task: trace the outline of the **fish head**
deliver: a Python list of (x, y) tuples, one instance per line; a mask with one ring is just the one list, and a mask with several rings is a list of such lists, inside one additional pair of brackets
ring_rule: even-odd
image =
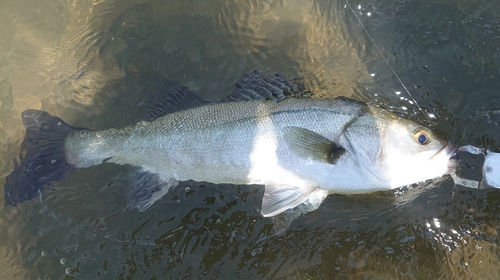
[(439, 177), (449, 173), (456, 167), (456, 160), (451, 158), (458, 147), (439, 137), (431, 130), (415, 122), (376, 108), (370, 108), (370, 114), (361, 117), (350, 126), (348, 136), (351, 147), (363, 172), (375, 184), (382, 187), (395, 188)]

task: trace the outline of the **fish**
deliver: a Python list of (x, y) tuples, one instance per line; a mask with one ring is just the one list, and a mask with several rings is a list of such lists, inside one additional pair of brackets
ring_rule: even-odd
[(76, 170), (106, 163), (125, 164), (140, 167), (140, 178), (126, 194), (128, 206), (144, 211), (180, 182), (190, 180), (218, 184), (261, 185), (265, 187), (260, 213), (265, 217), (272, 217), (294, 208), (305, 207), (306, 211), (313, 211), (331, 194), (359, 194), (392, 189), (440, 177), (452, 173), (456, 165), (453, 155), (457, 147), (450, 142), (439, 137), (431, 130), (415, 122), (373, 105), (345, 97), (322, 99), (309, 97), (303, 85), (277, 74), (273, 77), (254, 72), (237, 84), (237, 89), (222, 102), (212, 102), (201, 98), (186, 87), (170, 85), (167, 95), (154, 97), (143, 120), (131, 126), (97, 131), (72, 126), (61, 119), (39, 110), (28, 110), (22, 113), (22, 120), (26, 128), (20, 160), (10, 175), (6, 177), (5, 200), (7, 205), (14, 205), (37, 197), (44, 187)]

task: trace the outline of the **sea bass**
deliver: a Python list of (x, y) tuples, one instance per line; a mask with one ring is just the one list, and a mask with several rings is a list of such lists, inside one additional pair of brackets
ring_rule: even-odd
[[(271, 100), (263, 99), (263, 95), (275, 96), (277, 90), (280, 95), (293, 84), (279, 76), (275, 78), (255, 74), (248, 77), (240, 88), (246, 101), (209, 103), (183, 88), (172, 93), (167, 102), (155, 107), (149, 121), (142, 121), (126, 128), (95, 131), (73, 127), (58, 118), (37, 110), (24, 111), (22, 117), (26, 130), (21, 162), (6, 179), (5, 195), (6, 203), (13, 205), (37, 196), (44, 185), (61, 179), (67, 174), (76, 170), (108, 162), (142, 167), (144, 176), (155, 176), (156, 180), (142, 180), (148, 182), (137, 186), (128, 194), (129, 206), (146, 209), (180, 181), (190, 180), (217, 183), (265, 185), (261, 214), (268, 218), (301, 205), (307, 205), (308, 211), (316, 209), (329, 194), (355, 194), (391, 189), (435, 178), (452, 172), (456, 163), (451, 159), (456, 147), (419, 124), (373, 106), (347, 98), (323, 99), (292, 97)], [(167, 114), (169, 105), (181, 110)]]

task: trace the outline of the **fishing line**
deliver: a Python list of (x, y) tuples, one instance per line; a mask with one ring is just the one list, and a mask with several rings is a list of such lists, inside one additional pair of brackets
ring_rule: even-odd
[(387, 59), (382, 52), (378, 46), (375, 41), (369, 33), (354, 10), (351, 6), (348, 0), (346, 0), (346, 3), (349, 8), (352, 12), (363, 29), (369, 38), (380, 54), (394, 75), (400, 83), (409, 96), (421, 112), (423, 112), (423, 111), (415, 99), (411, 94), (400, 78), (399, 76), (393, 68), (389, 63)]

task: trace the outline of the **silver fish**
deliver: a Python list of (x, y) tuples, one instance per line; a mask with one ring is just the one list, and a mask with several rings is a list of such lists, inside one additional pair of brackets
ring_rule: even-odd
[[(14, 205), (33, 196), (48, 182), (62, 179), (66, 174), (78, 168), (84, 168), (108, 162), (138, 166), (147, 174), (157, 174), (160, 183), (137, 187), (129, 196), (134, 201), (130, 205), (144, 210), (180, 181), (191, 180), (218, 183), (265, 185), (261, 214), (268, 218), (301, 205), (307, 205), (307, 211), (316, 209), (329, 194), (355, 194), (395, 188), (442, 176), (453, 171), (456, 163), (451, 159), (456, 147), (449, 142), (439, 138), (430, 130), (414, 122), (361, 102), (341, 97), (334, 99), (288, 98), (279, 102), (261, 99), (235, 102), (214, 103), (174, 112), (150, 121), (142, 121), (126, 128), (94, 131), (72, 127), (58, 118), (41, 111), (31, 110), (23, 112), (23, 121), (27, 129), (26, 139), (23, 145), (26, 156), (14, 172), (6, 180), (6, 202)], [(32, 194), (21, 190), (32, 189)]]

